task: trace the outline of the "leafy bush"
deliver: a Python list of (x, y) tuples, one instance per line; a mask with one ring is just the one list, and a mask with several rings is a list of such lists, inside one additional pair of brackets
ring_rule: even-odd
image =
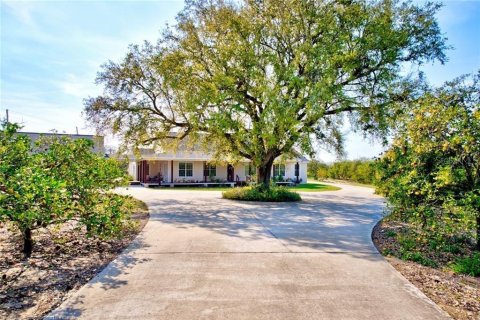
[(439, 265), (435, 261), (429, 258), (425, 257), (421, 251), (422, 247), (417, 238), (419, 234), (402, 234), (397, 236), (398, 243), (400, 247), (399, 257), (404, 260), (407, 260), (419, 263), (423, 265), (432, 267), (436, 267)]
[(476, 252), (472, 256), (458, 259), (457, 260), (456, 262), (451, 264), (451, 268), (454, 272), (458, 273), (465, 274), (472, 276), (480, 276), (480, 253)]
[(395, 253), (392, 249), (386, 248), (388, 249), (384, 249), (382, 252), (382, 255), (387, 256), (394, 256), (395, 254)]
[[(320, 169), (325, 169), (328, 167), (327, 164), (324, 163), (315, 159), (312, 159), (307, 165), (307, 173), (308, 177), (312, 177), (313, 178), (318, 179), (323, 178), (321, 177), (318, 176), (318, 173)], [(325, 177), (322, 177), (326, 179), (326, 175)]]
[(247, 186), (248, 187), (233, 188), (222, 193), (223, 198), (227, 199), (236, 200), (253, 201), (276, 202), (288, 202), (299, 201), (302, 199), (298, 193), (290, 191), (286, 188), (281, 186), (273, 186), (267, 189), (261, 187)]
[[(471, 239), (476, 238), (476, 250), (480, 251), (480, 142), (480, 72), (475, 76), (458, 78), (437, 89), (426, 87), (421, 95), (398, 105), (400, 114), (396, 122), (396, 135), (390, 147), (378, 162), (379, 179), (377, 192), (383, 194), (388, 200), (394, 216), (401, 220), (419, 227), (429, 237), (436, 237), (435, 242), (430, 243), (431, 248), (438, 248), (450, 238), (459, 235), (465, 235)], [(445, 249), (456, 253), (458, 248), (450, 247)]]
[(17, 132), (19, 125), (4, 122), (0, 131), (0, 222), (11, 222), (22, 234), (24, 243), (23, 252), (27, 258), (32, 254), (33, 246), (32, 231), (50, 225), (63, 223), (70, 220), (76, 220), (86, 227), (88, 235), (95, 235), (101, 237), (111, 237), (117, 235), (129, 222), (130, 207), (124, 197), (108, 191), (126, 182), (125, 174), (115, 159), (108, 159), (92, 151), (93, 142), (85, 139), (74, 140), (67, 138), (52, 137), (40, 139), (34, 146), (28, 137)]
[(425, 266), (436, 267), (439, 265), (433, 260), (423, 256), (420, 252), (414, 252), (408, 251), (403, 253), (401, 258), (404, 260), (409, 260), (415, 262), (416, 262)]
[(386, 233), (386, 236), (389, 237), (396, 237), (397, 235), (397, 233), (396, 232), (392, 230), (388, 230)]
[(398, 237), (398, 241), (401, 247), (401, 251), (405, 252), (409, 252), (416, 248), (416, 244), (415, 240), (408, 235), (403, 235)]

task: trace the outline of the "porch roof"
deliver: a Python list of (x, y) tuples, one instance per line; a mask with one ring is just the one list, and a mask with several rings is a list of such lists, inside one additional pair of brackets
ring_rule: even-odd
[[(204, 162), (205, 161), (210, 162), (208, 161), (214, 162), (215, 160), (211, 158), (199, 158), (167, 157), (166, 157), (144, 156), (143, 156), (139, 159), (135, 159), (138, 161), (144, 160), (151, 161), (200, 161)], [(282, 162), (290, 163), (301, 162), (299, 163), (308, 162), (308, 160), (300, 159), (288, 159)], [(251, 160), (247, 159), (243, 159), (238, 162), (251, 162)], [(136, 160), (134, 159), (136, 158), (132, 159), (130, 160)]]
[[(162, 161), (172, 161), (170, 160), (179, 161), (214, 161), (211, 155), (201, 152), (197, 151), (187, 152), (181, 151), (176, 153), (168, 152), (159, 152), (152, 149), (140, 149), (140, 155), (138, 158), (134, 156), (136, 155), (130, 154), (129, 157), (131, 161), (139, 160)], [(284, 162), (309, 162), (309, 160), (298, 152), (295, 152), (295, 158), (285, 159)], [(251, 162), (251, 160), (245, 158), (239, 161), (242, 162)]]

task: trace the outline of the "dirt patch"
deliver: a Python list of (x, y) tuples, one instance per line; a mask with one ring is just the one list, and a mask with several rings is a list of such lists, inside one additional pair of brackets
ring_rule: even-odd
[(0, 225), (0, 319), (40, 319), (61, 304), (71, 290), (77, 290), (97, 274), (124, 249), (125, 249), (143, 228), (148, 220), (148, 210), (143, 202), (132, 218), (137, 222), (137, 226), (127, 231), (121, 238), (105, 241), (95, 238), (88, 239), (84, 229), (80, 228), (74, 223), (68, 223), (52, 228), (36, 230), (33, 235), (35, 242), (34, 250), (31, 259), (25, 260), (20, 250), (22, 246), (22, 240), (18, 232), (11, 230), (11, 226), (6, 224)]
[(396, 253), (400, 250), (400, 246), (394, 235), (403, 231), (407, 226), (399, 222), (393, 221), (381, 221), (375, 227), (372, 234), (372, 238), (374, 243), (377, 248), (398, 271), (432, 300), (455, 319), (464, 320), (476, 320), (480, 319), (480, 278), (456, 274), (445, 267), (445, 255), (438, 255), (438, 268), (425, 266), (415, 262), (402, 260), (395, 257)]

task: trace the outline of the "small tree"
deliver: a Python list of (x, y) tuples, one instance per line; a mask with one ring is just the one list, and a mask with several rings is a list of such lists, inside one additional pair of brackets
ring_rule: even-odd
[(448, 83), (436, 90), (429, 89), (420, 98), (406, 102), (408, 109), (401, 103), (399, 110), (408, 110), (398, 123), (398, 132), (391, 147), (378, 164), (382, 174), (378, 189), (385, 194), (395, 210), (406, 220), (420, 223), (424, 229), (436, 232), (444, 232), (476, 230), (477, 250), (480, 250), (480, 71), (475, 77), (465, 76)]
[(307, 175), (312, 178), (317, 179), (319, 178), (318, 174), (319, 170), (325, 168), (326, 166), (326, 164), (322, 162), (315, 159), (313, 159), (308, 163), (307, 168)]
[(316, 175), (316, 179), (321, 180), (321, 181), (325, 180), (329, 177), (328, 172), (329, 174), (329, 169), (327, 165), (325, 164), (324, 166), (320, 166), (317, 171)]
[(213, 151), (217, 159), (250, 159), (257, 168), (257, 181), (268, 188), (273, 162), (279, 155), (291, 152), (295, 148), (311, 154), (313, 141), (319, 141), (340, 151), (343, 139), (340, 130), (344, 116), (348, 114), (355, 128), (375, 132), (382, 132), (386, 127), (385, 119), (389, 112), (389, 104), (396, 99), (389, 87), (402, 79), (401, 70), (402, 63), (421, 63), (438, 59), (443, 62), (445, 45), (434, 16), (440, 5), (428, 3), (423, 6), (386, 0), (325, 1), (279, 0), (256, 1), (190, 0), (177, 18), (177, 24), (164, 32), (156, 46), (146, 43), (144, 47), (132, 46), (124, 60), (119, 63), (109, 62), (98, 75), (97, 82), (105, 87), (104, 95), (84, 101), (87, 118), (101, 130), (107, 129), (123, 136), (127, 144), (163, 143), (175, 133), (175, 138), (180, 139), (189, 136), (192, 141), (202, 139), (204, 146)]
[(49, 225), (61, 223), (74, 219), (86, 226), (89, 235), (110, 236), (117, 234), (125, 223), (128, 211), (121, 196), (108, 191), (124, 182), (124, 173), (113, 159), (106, 159), (92, 152), (93, 142), (82, 139), (76, 140), (54, 137), (40, 140), (35, 149), (28, 137), (17, 132), (19, 126), (4, 122), (0, 135), (0, 221), (8, 221), (16, 225), (22, 234), (24, 243), (23, 252), (29, 258), (33, 249), (32, 231)]

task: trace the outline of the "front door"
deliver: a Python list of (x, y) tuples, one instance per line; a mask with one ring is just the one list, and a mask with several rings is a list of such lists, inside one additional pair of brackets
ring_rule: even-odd
[(227, 169), (227, 180), (228, 182), (232, 182), (236, 181), (234, 179), (234, 166), (230, 164), (228, 164)]

